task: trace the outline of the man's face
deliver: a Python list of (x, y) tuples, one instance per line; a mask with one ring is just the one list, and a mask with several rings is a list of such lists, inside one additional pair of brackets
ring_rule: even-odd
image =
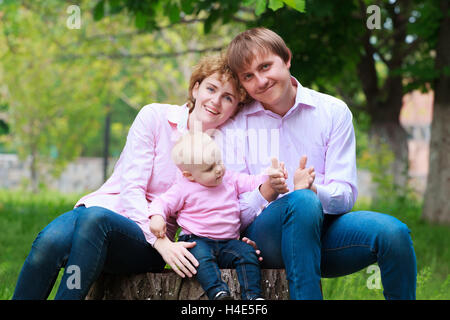
[(289, 88), (291, 87), (290, 64), (290, 58), (286, 63), (277, 55), (270, 52), (265, 53), (259, 52), (255, 54), (251, 64), (243, 68), (238, 74), (240, 81), (249, 94), (251, 96), (256, 100), (260, 101), (264, 107), (274, 106), (282, 102), (284, 97), (288, 96)]

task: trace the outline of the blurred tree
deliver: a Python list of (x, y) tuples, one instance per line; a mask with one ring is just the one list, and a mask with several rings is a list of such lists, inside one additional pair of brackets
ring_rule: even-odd
[[(20, 158), (24, 160), (29, 157), (31, 177), (31, 190), (37, 191), (40, 182), (44, 182), (38, 173), (45, 166), (45, 170), (57, 175), (68, 161), (75, 158), (80, 152), (83, 139), (97, 130), (95, 121), (99, 114), (99, 99), (90, 89), (103, 84), (102, 74), (93, 72), (92, 67), (85, 64), (54, 63), (53, 59), (62, 44), (56, 40), (62, 38), (66, 28), (56, 28), (58, 21), (55, 17), (47, 16), (43, 19), (40, 15), (15, 2), (9, 2), (7, 11), (2, 11), (2, 32), (0, 42), (1, 67), (0, 80), (4, 87), (3, 98), (8, 104), (8, 122), (14, 146)], [(84, 121), (75, 121), (82, 114)], [(41, 10), (50, 10), (49, 6)]]
[(450, 187), (450, 95), (450, 11), (449, 1), (443, 0), (438, 1), (433, 1), (433, 6), (430, 13), (438, 16), (440, 21), (436, 42), (436, 55), (434, 69), (440, 76), (435, 79), (434, 84), (434, 97), (433, 118), (431, 132), (429, 171), (427, 187), (424, 200), (423, 217), (429, 221), (441, 223), (450, 223), (450, 203), (448, 199)]
[(370, 120), (369, 139), (376, 150), (381, 150), (383, 144), (387, 144), (396, 157), (392, 166), (387, 174), (393, 175), (396, 187), (401, 188), (407, 184), (408, 156), (407, 133), (400, 124), (399, 117), (404, 94), (418, 88), (428, 91), (430, 82), (437, 76), (435, 70), (431, 68), (433, 59), (433, 42), (423, 36), (423, 30), (435, 35), (438, 17), (428, 15), (428, 0), (403, 1), (388, 0), (375, 2), (379, 13), (380, 26), (372, 25), (371, 20), (376, 11), (368, 10), (368, 6), (374, 4), (373, 1), (346, 1), (338, 2), (330, 0), (311, 1), (306, 2), (306, 13), (301, 13), (285, 8), (274, 12), (266, 11), (253, 25), (263, 25), (279, 33), (285, 40), (293, 52), (293, 64), (291, 70), (304, 85), (315, 87), (324, 92), (341, 97), (350, 107), (359, 119), (359, 112), (368, 113)]

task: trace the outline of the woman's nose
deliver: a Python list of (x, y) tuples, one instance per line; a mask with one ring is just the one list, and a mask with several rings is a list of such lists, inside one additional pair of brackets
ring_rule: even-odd
[(220, 94), (214, 94), (211, 100), (212, 100), (212, 102), (215, 106), (219, 105), (220, 101)]

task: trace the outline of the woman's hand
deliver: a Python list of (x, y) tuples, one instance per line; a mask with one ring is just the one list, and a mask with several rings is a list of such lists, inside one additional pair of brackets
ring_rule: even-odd
[(260, 255), (261, 253), (257, 246), (255, 242), (246, 237), (243, 237), (241, 240), (246, 243), (250, 245), (254, 248), (257, 255), (259, 261), (263, 261), (263, 259)]
[(179, 276), (183, 278), (187, 275), (188, 277), (192, 277), (196, 272), (196, 267), (198, 267), (199, 263), (191, 253), (187, 249), (195, 246), (197, 244), (194, 242), (173, 242), (165, 236), (164, 238), (159, 238), (154, 242), (154, 247), (160, 254), (164, 260)]

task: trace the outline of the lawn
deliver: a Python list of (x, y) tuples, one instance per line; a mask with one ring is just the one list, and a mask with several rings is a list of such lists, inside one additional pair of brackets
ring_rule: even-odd
[[(79, 195), (65, 195), (48, 192), (36, 195), (20, 192), (0, 191), (0, 300), (11, 299), (19, 272), (34, 239), (40, 230), (61, 213), (71, 210)], [(407, 224), (410, 229), (416, 253), (418, 269), (417, 299), (450, 299), (450, 279), (449, 275), (450, 257), (448, 246), (450, 242), (450, 226), (443, 226), (431, 225), (420, 219), (420, 204), (415, 201), (403, 201), (399, 200), (388, 203), (379, 203), (375, 206), (371, 206), (367, 202), (359, 201), (353, 210), (373, 210), (391, 214)], [(372, 266), (354, 274), (344, 277), (322, 280), (324, 299), (383, 299), (382, 288), (377, 282), (377, 266)], [(54, 296), (59, 282), (59, 278), (50, 296), (51, 300)]]

